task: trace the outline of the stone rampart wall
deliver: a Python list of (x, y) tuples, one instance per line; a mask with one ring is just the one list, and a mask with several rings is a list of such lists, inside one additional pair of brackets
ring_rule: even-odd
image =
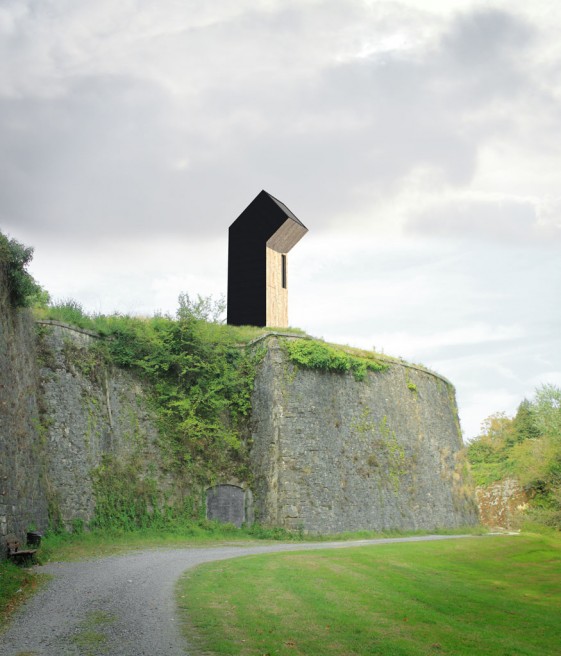
[(47, 506), (45, 490), (45, 443), (40, 428), (37, 398), (37, 375), (34, 326), (32, 318), (26, 310), (12, 308), (9, 303), (5, 273), (0, 266), (0, 558), (5, 557), (5, 535), (14, 534), (24, 542), (26, 531), (31, 529), (42, 530), (47, 526)]
[(92, 473), (102, 464), (104, 456), (110, 456), (124, 462), (135, 463), (141, 476), (150, 463), (157, 472), (160, 464), (156, 444), (158, 435), (154, 419), (149, 411), (144, 386), (128, 372), (106, 365), (94, 348), (98, 340), (92, 332), (75, 330), (53, 322), (40, 326), (38, 341), (41, 364), (40, 371), (40, 394), (46, 419), (45, 428), (48, 443), (47, 466), (52, 518), (69, 528), (75, 520), (91, 521), (95, 507)]
[[(259, 343), (267, 346), (265, 358), (258, 371), (253, 395), (251, 468), (254, 481), (236, 482), (253, 493), (256, 520), (267, 525), (325, 533), (364, 529), (426, 529), (461, 526), (477, 521), (474, 497), (460, 457), (461, 442), (453, 389), (445, 380), (428, 372), (394, 362), (387, 372), (369, 373), (366, 380), (358, 383), (352, 376), (299, 369), (289, 363), (282, 348), (282, 336), (270, 336)], [(70, 528), (77, 519), (89, 523), (95, 510), (94, 480), (97, 469), (109, 458), (125, 464), (141, 481), (145, 476), (157, 484), (166, 502), (181, 501), (189, 491), (182, 488), (183, 483), (170, 477), (160, 448), (155, 420), (149, 409), (146, 385), (128, 372), (108, 365), (96, 347), (96, 335), (50, 321), (36, 327), (29, 313), (9, 307), (5, 287), (0, 287), (0, 538), (12, 532), (23, 538), (27, 529), (45, 530), (49, 519)]]
[(395, 362), (386, 372), (370, 372), (365, 381), (357, 382), (352, 375), (298, 369), (288, 361), (279, 339), (270, 337), (266, 357), (257, 377), (253, 400), (253, 441), (252, 458), (256, 479), (254, 493), (257, 520), (266, 524), (323, 533), (361, 530), (408, 529), (432, 529), (438, 527), (455, 527), (477, 523), (473, 489), (461, 455), (462, 444), (453, 388), (439, 376)]

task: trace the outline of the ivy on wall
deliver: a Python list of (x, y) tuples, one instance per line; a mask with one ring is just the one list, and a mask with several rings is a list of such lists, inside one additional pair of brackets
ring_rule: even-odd
[[(149, 400), (156, 414), (159, 430), (160, 466), (181, 482), (182, 492), (193, 495), (190, 501), (192, 508), (187, 514), (200, 508), (199, 490), (220, 480), (237, 479), (251, 483), (248, 422), (256, 370), (266, 351), (264, 346), (244, 347), (256, 337), (254, 329), (233, 327), (219, 323), (218, 308), (211, 305), (212, 316), (206, 316), (209, 303), (193, 302), (183, 294), (176, 316), (133, 317), (120, 315), (102, 316), (87, 315), (77, 302), (70, 300), (57, 303), (39, 314), (40, 318), (58, 320), (97, 332), (106, 337), (85, 349), (66, 347), (65, 356), (74, 369), (94, 382), (104, 381), (106, 368), (117, 366), (131, 371), (150, 384)], [(134, 466), (106, 457), (102, 464), (92, 472), (96, 502), (95, 524), (101, 527), (146, 526), (169, 519), (159, 515), (166, 504), (156, 486), (156, 478), (142, 472), (142, 462)], [(382, 371), (389, 366), (374, 357), (359, 356), (315, 340), (282, 340), (291, 361), (300, 366), (340, 373), (352, 373), (356, 380), (364, 380), (368, 371)], [(185, 516), (185, 508), (179, 514)]]
[(67, 301), (56, 306), (47, 316), (52, 319), (65, 320), (97, 331), (107, 337), (70, 358), (74, 367), (92, 379), (99, 377), (101, 369), (115, 365), (133, 372), (150, 383), (150, 401), (158, 419), (162, 454), (166, 467), (193, 483), (205, 485), (225, 477), (235, 477), (244, 480), (249, 476), (248, 447), (246, 443), (246, 423), (250, 413), (251, 396), (257, 366), (264, 350), (240, 348), (237, 333), (226, 326), (199, 316), (182, 306), (176, 317), (160, 316), (145, 318), (118, 315), (104, 316), (87, 316), (75, 301)]
[(93, 470), (92, 475), (93, 489), (96, 500), (96, 506), (93, 520), (90, 524), (91, 528), (130, 530), (138, 528), (156, 528), (161, 529), (176, 526), (183, 520), (190, 520), (197, 517), (197, 509), (191, 496), (187, 498), (182, 505), (163, 503), (156, 478), (139, 475), (142, 463), (135, 461), (123, 462), (110, 455), (105, 455), (100, 465)]
[(238, 348), (218, 326), (191, 318), (174, 320), (159, 317), (146, 322), (131, 320), (120, 322), (113, 333), (113, 339), (105, 343), (112, 361), (120, 366), (135, 370), (152, 384), (153, 393), (152, 398), (160, 423), (161, 443), (171, 468), (186, 473), (191, 480), (204, 484), (211, 483), (221, 477), (230, 476), (244, 479), (250, 476), (244, 427), (250, 411), (250, 399), (259, 355)]
[(297, 365), (303, 368), (339, 373), (352, 373), (356, 381), (364, 380), (368, 371), (385, 371), (389, 365), (378, 361), (374, 356), (358, 356), (351, 354), (340, 348), (315, 340), (300, 340), (284, 341), (284, 348), (290, 360)]

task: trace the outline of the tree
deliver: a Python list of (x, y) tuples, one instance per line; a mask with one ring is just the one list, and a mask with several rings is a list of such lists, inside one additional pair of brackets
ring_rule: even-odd
[(537, 427), (541, 434), (557, 442), (561, 442), (561, 388), (551, 384), (545, 384), (537, 389), (534, 405)]
[(515, 477), (531, 496), (534, 509), (540, 508), (542, 522), (557, 525), (561, 513), (561, 429), (561, 390), (553, 385), (544, 385), (537, 389), (533, 400), (524, 399), (520, 404), (515, 417), (511, 419), (503, 413), (493, 414), (483, 422), (481, 435), (468, 446), (467, 453), (476, 481), (482, 485), (509, 477)]
[(27, 267), (33, 256), (33, 248), (25, 246), (14, 239), (10, 239), (0, 232), (0, 263), (6, 274), (10, 302), (13, 307), (28, 307), (36, 301), (43, 303), (48, 300), (48, 295), (27, 271)]
[(215, 323), (224, 323), (224, 313), (226, 309), (226, 303), (225, 299), (222, 295), (217, 299), (213, 299), (212, 295), (206, 296), (202, 296), (198, 293), (196, 299), (192, 299), (187, 292), (183, 292), (179, 296), (178, 300), (179, 304), (179, 308), (177, 312), (177, 317), (184, 320), (191, 319)]
[(514, 433), (513, 420), (507, 416), (503, 411), (492, 415), (484, 420), (481, 427), (483, 434), (478, 438), (493, 445), (495, 449), (503, 448), (512, 438)]
[(540, 429), (537, 422), (536, 411), (533, 403), (525, 399), (520, 403), (513, 421), (513, 434), (514, 442), (520, 443), (528, 439), (537, 439), (540, 435)]

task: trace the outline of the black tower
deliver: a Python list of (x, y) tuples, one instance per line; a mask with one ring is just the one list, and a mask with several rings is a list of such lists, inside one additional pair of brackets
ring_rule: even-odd
[(284, 327), (288, 326), (288, 291), (287, 254), (308, 230), (284, 204), (266, 192), (261, 191), (229, 228), (228, 277), (227, 323), (234, 325), (247, 325)]

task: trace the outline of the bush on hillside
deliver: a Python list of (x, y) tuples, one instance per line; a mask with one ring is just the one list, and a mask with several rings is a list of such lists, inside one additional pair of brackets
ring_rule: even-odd
[(483, 423), (481, 435), (468, 446), (467, 453), (475, 480), (480, 486), (507, 478), (516, 478), (531, 498), (529, 513), (536, 521), (561, 529), (561, 389), (553, 385), (545, 385), (537, 389), (533, 401), (523, 400), (514, 417), (510, 418), (503, 413), (494, 414)]
[(28, 307), (35, 304), (45, 305), (48, 301), (48, 294), (35, 280), (26, 269), (33, 257), (33, 248), (24, 246), (23, 244), (0, 233), (0, 263), (6, 274), (10, 304), (14, 307)]

